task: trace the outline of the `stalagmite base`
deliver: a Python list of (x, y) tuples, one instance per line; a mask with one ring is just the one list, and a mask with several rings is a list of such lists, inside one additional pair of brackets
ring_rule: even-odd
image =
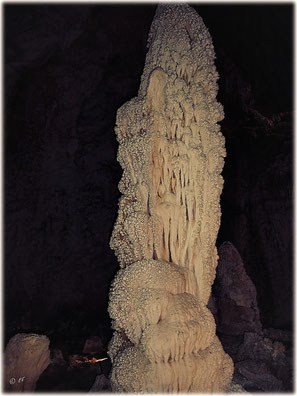
[(119, 144), (118, 159), (123, 169), (123, 175), (119, 186), (122, 196), (120, 200), (118, 216), (113, 232), (111, 243), (122, 268), (115, 277), (111, 288), (109, 310), (115, 332), (109, 346), (109, 354), (113, 363), (111, 382), (113, 391), (126, 392), (222, 392), (229, 386), (233, 372), (233, 362), (223, 349), (216, 335), (214, 318), (206, 306), (209, 298), (217, 264), (217, 254), (215, 243), (220, 221), (219, 199), (223, 184), (221, 173), (225, 155), (224, 140), (217, 122), (223, 119), (223, 108), (216, 100), (218, 76), (214, 64), (214, 52), (210, 36), (202, 20), (194, 10), (187, 5), (170, 4), (158, 7), (150, 32), (147, 57), (138, 96), (118, 109), (116, 131)]
[(6, 392), (34, 392), (38, 380), (43, 371), (47, 368), (51, 361), (49, 348), (50, 340), (44, 335), (18, 333), (10, 339), (5, 350), (4, 362), (4, 387)]

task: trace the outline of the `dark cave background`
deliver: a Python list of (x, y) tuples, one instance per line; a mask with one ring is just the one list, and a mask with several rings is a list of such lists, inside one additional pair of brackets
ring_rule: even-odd
[[(137, 94), (145, 59), (147, 35), (156, 9), (156, 4), (97, 4), (4, 4), (4, 297), (4, 323), (5, 343), (17, 332), (32, 332), (48, 335), (52, 342), (82, 343), (89, 335), (100, 335), (107, 340), (111, 334), (107, 307), (109, 286), (119, 267), (113, 251), (109, 247), (109, 241), (117, 213), (117, 205), (120, 194), (117, 187), (122, 171), (116, 160), (117, 144), (114, 129), (117, 108)], [(228, 240), (238, 249), (248, 274), (256, 286), (262, 324), (266, 328), (292, 330), (293, 316), (292, 286), (293, 276), (292, 238), (293, 70), (293, 4), (196, 4), (190, 3), (202, 17), (212, 36), (217, 57), (216, 64), (220, 75), (218, 100), (224, 105), (225, 118), (220, 125), (226, 140), (227, 156), (223, 173), (225, 181), (221, 202), (222, 216), (217, 246)]]

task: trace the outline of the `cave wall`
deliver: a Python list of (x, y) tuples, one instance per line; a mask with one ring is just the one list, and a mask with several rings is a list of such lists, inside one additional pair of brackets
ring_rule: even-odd
[[(116, 108), (136, 93), (145, 53), (141, 37), (147, 37), (142, 15), (153, 14), (153, 7), (127, 7), (57, 6), (53, 5), (39, 6), (22, 6), (5, 6), (5, 56), (6, 60), (5, 77), (5, 96), (6, 102), (5, 117), (5, 247), (6, 323), (11, 332), (21, 328), (49, 329), (82, 331), (83, 327), (95, 325), (99, 321), (108, 321), (107, 306), (107, 296), (110, 283), (118, 263), (108, 245), (116, 215), (119, 193), (117, 187), (122, 171), (116, 160), (117, 145), (113, 130)], [(141, 27), (143, 32), (131, 41), (130, 36)], [(112, 12), (113, 18), (108, 25), (104, 22)]]
[(292, 287), (293, 267), (293, 226), (292, 207), (293, 185), (293, 119), (291, 111), (266, 113), (256, 101), (251, 82), (244, 80), (244, 76), (240, 74), (233, 61), (222, 52), (218, 57), (218, 71), (226, 77), (220, 87), (220, 94), (227, 99), (224, 104), (225, 118), (222, 122), (222, 132), (226, 139), (227, 158), (223, 172), (225, 182), (221, 200), (223, 209), (220, 229), (217, 242), (218, 246), (225, 241), (230, 241), (235, 245), (244, 261), (247, 273), (256, 285), (261, 317), (264, 326), (290, 329), (292, 323), (293, 295)]
[[(108, 323), (107, 294), (111, 280), (118, 268), (117, 260), (109, 247), (109, 241), (116, 216), (119, 194), (117, 186), (122, 172), (116, 160), (117, 145), (113, 131), (116, 111), (124, 102), (136, 95), (145, 58), (147, 34), (155, 12), (155, 5), (34, 5), (4, 5), (4, 103), (4, 155), (4, 240), (5, 322), (7, 337), (19, 331), (68, 332), (91, 332), (99, 323)], [(238, 250), (257, 289), (261, 318), (267, 326), (289, 326), (292, 322), (291, 310), (292, 268), (292, 124), (291, 120), (292, 102), (292, 5), (246, 6), (195, 6), (209, 28), (217, 51), (217, 65), (220, 76), (218, 98), (225, 108), (225, 119), (221, 124), (222, 132), (226, 139), (227, 157), (223, 173), (225, 184), (221, 201), (223, 215), (218, 242), (231, 241)]]

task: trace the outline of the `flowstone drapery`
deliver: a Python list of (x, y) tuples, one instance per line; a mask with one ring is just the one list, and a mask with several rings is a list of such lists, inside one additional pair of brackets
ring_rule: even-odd
[(119, 144), (118, 159), (124, 171), (119, 186), (122, 196), (120, 200), (118, 216), (112, 235), (111, 246), (115, 251), (121, 267), (113, 282), (110, 293), (109, 313), (113, 321), (114, 336), (109, 345), (109, 352), (113, 365), (111, 381), (113, 391), (126, 392), (221, 392), (229, 385), (233, 371), (233, 362), (224, 351), (216, 335), (214, 318), (207, 307), (218, 259), (215, 243), (220, 221), (219, 199), (223, 184), (221, 173), (225, 155), (224, 140), (217, 122), (223, 119), (222, 106), (216, 101), (218, 76), (214, 64), (215, 55), (210, 35), (199, 15), (188, 4), (159, 5), (150, 30), (148, 45), (149, 49), (138, 95), (118, 109), (116, 131)]

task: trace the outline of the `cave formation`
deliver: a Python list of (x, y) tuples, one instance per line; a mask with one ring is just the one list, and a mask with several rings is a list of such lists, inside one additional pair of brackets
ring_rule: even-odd
[(35, 392), (36, 384), (43, 371), (47, 368), (51, 361), (50, 358), (49, 341), (48, 337), (35, 334), (17, 334), (10, 339), (5, 351), (5, 356), (3, 360), (3, 368), (4, 380), (3, 380), (5, 392)]
[(223, 392), (230, 384), (233, 372), (233, 362), (224, 351), (215, 333), (215, 321), (207, 307), (218, 259), (215, 243), (220, 222), (220, 212), (219, 199), (223, 184), (221, 173), (225, 154), (224, 139), (217, 123), (223, 119), (223, 108), (216, 100), (218, 75), (214, 63), (214, 52), (211, 38), (200, 16), (188, 5), (160, 5), (157, 9), (149, 35), (147, 56), (138, 96), (123, 105), (117, 112), (116, 131), (119, 144), (118, 159), (123, 169), (123, 175), (119, 185), (122, 195), (119, 205), (119, 213), (110, 242), (122, 267), (113, 282), (110, 295), (109, 311), (115, 332), (109, 347), (109, 354), (113, 363), (111, 382), (113, 391), (136, 392)]
[[(87, 391), (93, 386), (98, 390), (107, 389), (111, 362), (75, 364), (77, 359), (90, 361), (107, 357), (107, 346), (112, 334), (107, 308), (109, 287), (120, 266), (109, 243), (117, 215), (117, 205), (120, 194), (117, 186), (122, 174), (122, 168), (116, 160), (118, 145), (114, 131), (116, 112), (126, 102), (137, 95), (145, 61), (147, 36), (156, 10), (156, 4), (87, 4), (73, 5), (51, 4), (4, 4), (4, 124), (3, 133), (4, 155), (3, 162), (4, 268), (4, 346), (17, 334), (45, 334), (50, 340), (51, 363), (36, 382), (36, 391)], [(216, 331), (225, 351), (232, 358), (235, 367), (232, 383), (239, 384), (247, 391), (267, 392), (292, 390), (292, 321), (292, 273), (292, 129), (292, 4), (241, 5), (192, 4), (211, 33), (216, 55), (215, 63), (219, 74), (218, 101), (224, 105), (225, 118), (220, 122), (227, 153), (223, 170), (224, 186), (221, 196), (221, 223), (216, 244), (220, 257), (218, 269), (208, 305), (216, 320)], [(163, 260), (175, 279), (174, 270), (184, 277), (183, 267)], [(96, 378), (101, 363), (105, 376)], [(137, 131), (144, 139), (145, 127)], [(93, 349), (83, 348), (90, 341)], [(153, 266), (155, 262), (146, 261), (147, 266)]]

